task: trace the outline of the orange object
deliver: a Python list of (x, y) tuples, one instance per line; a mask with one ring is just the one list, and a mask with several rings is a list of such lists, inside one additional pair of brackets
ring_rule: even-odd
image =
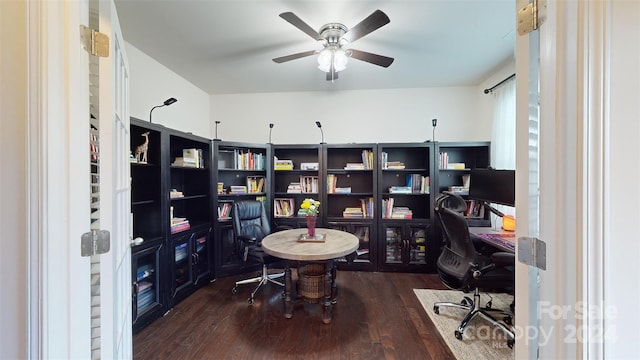
[(502, 228), (507, 231), (515, 231), (516, 227), (516, 222), (515, 218), (511, 215), (506, 215), (502, 217)]

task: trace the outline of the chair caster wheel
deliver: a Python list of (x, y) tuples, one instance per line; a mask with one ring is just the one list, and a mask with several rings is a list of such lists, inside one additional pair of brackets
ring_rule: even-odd
[(470, 306), (474, 303), (473, 302), (470, 298), (466, 297), (464, 297), (461, 301), (461, 305), (466, 306)]
[(438, 306), (434, 306), (433, 309), (433, 310), (435, 314), (439, 314), (439, 308)]
[(486, 303), (486, 308), (491, 309), (492, 307), (492, 302), (491, 300)]
[(505, 316), (503, 319), (504, 323), (508, 325), (512, 325), (512, 317), (510, 316)]
[(237, 286), (234, 286), (231, 291), (233, 295), (237, 294), (238, 290)]
[(248, 300), (248, 304), (251, 305), (254, 303), (254, 299), (253, 298), (249, 298)]
[(507, 341), (507, 346), (511, 349), (513, 349), (514, 343), (515, 345), (515, 341), (514, 339), (510, 339), (508, 340)]
[(461, 340), (462, 340), (462, 332), (461, 332), (457, 330), (455, 330), (454, 334), (456, 338), (456, 339)]

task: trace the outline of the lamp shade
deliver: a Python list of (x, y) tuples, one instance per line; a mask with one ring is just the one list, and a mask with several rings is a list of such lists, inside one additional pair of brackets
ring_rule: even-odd
[(515, 231), (516, 227), (516, 222), (515, 218), (511, 215), (506, 215), (502, 217), (502, 226), (504, 230), (509, 231)]

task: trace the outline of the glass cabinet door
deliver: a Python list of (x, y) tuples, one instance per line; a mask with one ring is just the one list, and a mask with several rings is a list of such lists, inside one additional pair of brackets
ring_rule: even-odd
[(390, 223), (383, 226), (384, 233), (385, 255), (384, 265), (413, 266), (422, 266), (427, 265), (427, 256), (429, 224), (394, 223)]
[(371, 223), (363, 222), (355, 222), (351, 223), (343, 222), (330, 222), (328, 225), (329, 228), (348, 232), (355, 235), (359, 240), (359, 246), (352, 258), (339, 259), (338, 264), (341, 268), (345, 267), (354, 270), (373, 270), (373, 266), (375, 266), (374, 245), (372, 227)]
[(193, 236), (193, 243), (194, 251), (193, 255), (195, 279), (195, 283), (198, 284), (203, 278), (207, 278), (211, 272), (210, 261), (210, 228), (209, 230), (195, 233)]
[(189, 240), (191, 239), (188, 235), (174, 240), (174, 266), (173, 270), (174, 282), (174, 295), (179, 292), (183, 288), (189, 286), (192, 282), (191, 263), (192, 265), (192, 253)]
[(411, 264), (422, 265), (426, 264), (427, 238), (428, 226), (409, 226), (408, 231), (409, 261)]
[(133, 321), (134, 327), (144, 318), (149, 316), (156, 310), (161, 310), (162, 306), (159, 264), (160, 264), (160, 252), (163, 245), (159, 244), (143, 250), (132, 253), (132, 281), (133, 285), (132, 300)]
[(400, 264), (403, 262), (402, 259), (404, 244), (403, 235), (403, 231), (402, 226), (396, 226), (387, 225), (385, 228), (385, 244), (386, 248), (385, 257), (385, 264)]

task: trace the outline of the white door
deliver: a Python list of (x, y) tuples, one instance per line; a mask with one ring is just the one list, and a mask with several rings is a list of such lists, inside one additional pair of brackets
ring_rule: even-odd
[(129, 118), (129, 75), (128, 64), (118, 18), (113, 0), (105, 1), (91, 0), (92, 10), (98, 10), (98, 30), (109, 37), (109, 57), (99, 57), (99, 104), (100, 150), (101, 161), (100, 170), (100, 216), (101, 228), (111, 230), (111, 252), (100, 256), (100, 316), (101, 320), (100, 357), (108, 359), (127, 359), (132, 357), (131, 257), (130, 244), (131, 233), (130, 210)]
[[(128, 76), (126, 57), (122, 50), (123, 43), (112, 0), (81, 0), (61, 2), (30, 2), (26, 9), (28, 34), (27, 38), (29, 58), (27, 69), (29, 75), (27, 105), (29, 109), (28, 121), (29, 217), (29, 313), (28, 358), (75, 359), (104, 358), (132, 358), (131, 342), (129, 220), (128, 122), (129, 117)], [(88, 55), (83, 28), (91, 23), (99, 23), (99, 31), (110, 36), (110, 57), (98, 58)], [(83, 234), (96, 229), (111, 231), (111, 250), (104, 255), (82, 256), (81, 239)]]

